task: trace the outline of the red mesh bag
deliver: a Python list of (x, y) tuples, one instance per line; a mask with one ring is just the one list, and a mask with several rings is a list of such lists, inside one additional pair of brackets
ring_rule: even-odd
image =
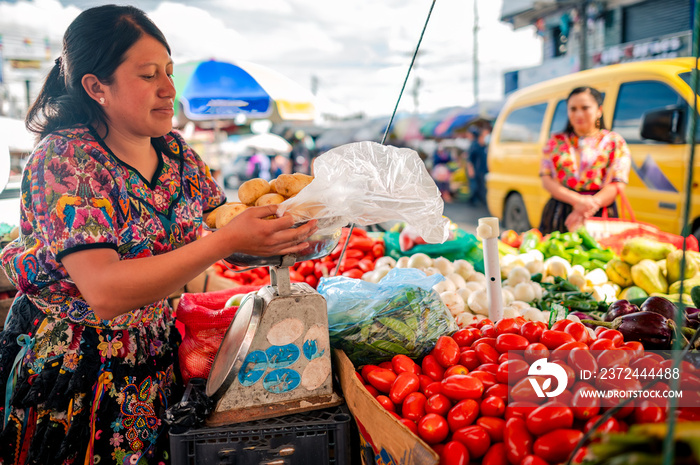
[(177, 307), (176, 319), (184, 325), (185, 331), (182, 343), (179, 348), (179, 363), (185, 384), (193, 377), (207, 378), (212, 364), (226, 331), (234, 317), (238, 307), (236, 306), (224, 308), (226, 301), (235, 294), (243, 294), (259, 290), (261, 286), (243, 286), (234, 288), (217, 291), (201, 293), (183, 293)]

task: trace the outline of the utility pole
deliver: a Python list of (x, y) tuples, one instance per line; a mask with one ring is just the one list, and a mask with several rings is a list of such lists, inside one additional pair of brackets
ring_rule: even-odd
[(478, 15), (477, 0), (474, 0), (474, 15), (473, 38), (473, 80), (474, 104), (477, 105), (479, 100), (479, 92), (478, 53), (478, 43), (477, 39), (478, 31)]
[(579, 57), (580, 61), (580, 70), (584, 70), (588, 69), (587, 63), (588, 63), (587, 57), (588, 53), (587, 40), (587, 7), (590, 0), (582, 0), (579, 4), (579, 17), (581, 22), (580, 35), (580, 41), (579, 45), (580, 55)]

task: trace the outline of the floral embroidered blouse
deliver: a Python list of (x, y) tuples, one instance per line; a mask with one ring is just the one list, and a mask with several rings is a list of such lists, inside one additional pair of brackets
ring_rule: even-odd
[(541, 163), (540, 176), (550, 176), (566, 187), (579, 192), (586, 191), (599, 191), (604, 185), (614, 182), (628, 183), (631, 161), (629, 149), (624, 139), (618, 134), (612, 131), (601, 130), (595, 135), (583, 138), (568, 134), (556, 134), (552, 136), (543, 149), (543, 157)]
[(166, 298), (106, 321), (96, 317), (61, 264), (61, 258), (70, 253), (90, 248), (111, 248), (118, 252), (121, 259), (132, 259), (165, 253), (197, 239), (202, 233), (202, 214), (225, 202), (225, 194), (212, 177), (209, 169), (175, 131), (152, 141), (160, 160), (152, 180), (143, 179), (139, 172), (117, 158), (91, 127), (82, 126), (52, 133), (43, 140), (31, 157), (23, 173), (20, 226), (21, 236), (2, 251), (1, 262), (12, 283), (46, 314), (75, 323), (98, 327), (123, 328), (156, 321), (171, 310)]

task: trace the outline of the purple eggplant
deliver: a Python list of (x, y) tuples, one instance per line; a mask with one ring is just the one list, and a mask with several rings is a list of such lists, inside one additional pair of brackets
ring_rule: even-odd
[(667, 349), (671, 347), (673, 332), (672, 326), (668, 319), (661, 314), (649, 311), (640, 311), (640, 312), (624, 315), (617, 318), (611, 322), (611, 327), (621, 332), (625, 341), (640, 341), (647, 350), (656, 350)]
[(638, 312), (640, 311), (640, 308), (626, 300), (617, 300), (610, 305), (604, 317), (604, 321), (609, 322), (615, 320), (617, 317)]
[(700, 313), (698, 312), (694, 312), (694, 313), (687, 315), (687, 320), (688, 322), (687, 327), (689, 327), (693, 329), (698, 329), (699, 326), (700, 328)]
[[(646, 312), (651, 312), (659, 314), (675, 322), (679, 312), (679, 308), (672, 302), (664, 297), (653, 296), (646, 299), (644, 303), (641, 305), (640, 310)], [(682, 326), (686, 326), (685, 318), (683, 318)]]
[(693, 307), (687, 307), (685, 308), (686, 316), (689, 317), (694, 314), (696, 314), (700, 312), (700, 309)]
[[(597, 318), (592, 315), (578, 311), (574, 311), (569, 313), (569, 315), (573, 315), (577, 316), (580, 320), (597, 320)], [(581, 323), (585, 326), (594, 329), (597, 327), (594, 323)]]

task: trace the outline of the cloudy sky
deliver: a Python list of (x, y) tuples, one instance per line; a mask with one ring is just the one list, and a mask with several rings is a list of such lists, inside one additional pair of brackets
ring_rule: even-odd
[[(247, 60), (278, 70), (308, 89), (316, 79), (318, 97), (343, 113), (362, 112), (370, 116), (390, 114), (394, 107), (409, 64), (431, 5), (431, 0), (175, 0), (134, 0), (130, 3), (146, 11), (164, 33), (171, 46), (175, 63), (194, 59)], [(478, 44), (480, 100), (500, 100), (503, 94), (503, 72), (541, 63), (541, 43), (531, 28), (513, 31), (511, 26), (498, 21), (503, 0), (437, 0), (421, 46), (421, 51), (399, 107), (399, 111), (415, 111), (416, 103), (412, 94), (417, 77), (420, 81), (417, 104), (419, 112), (428, 112), (453, 105), (473, 105), (473, 49), (474, 1), (477, 2), (479, 22)], [(46, 37), (58, 43), (68, 25), (82, 9), (106, 3), (124, 3), (87, 0), (0, 0), (0, 32), (6, 45), (19, 36)]]

